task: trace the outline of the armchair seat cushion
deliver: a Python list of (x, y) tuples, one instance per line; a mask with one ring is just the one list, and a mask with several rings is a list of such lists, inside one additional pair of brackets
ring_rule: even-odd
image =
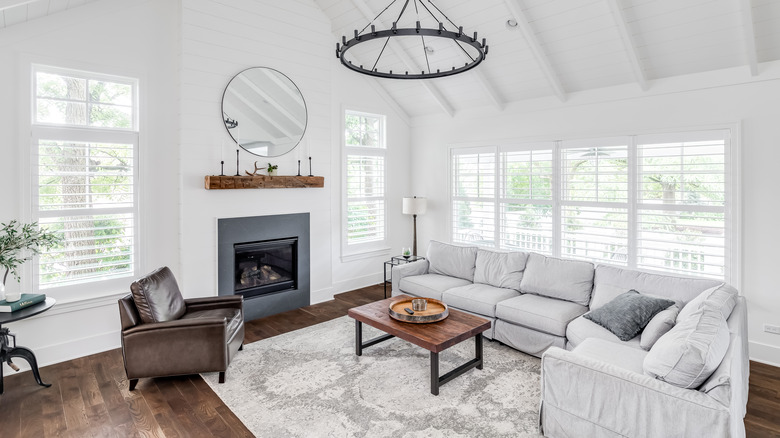
[(430, 298), (438, 300), (442, 300), (442, 293), (447, 290), (456, 287), (473, 284), (469, 281), (459, 278), (436, 274), (425, 274), (421, 275), (404, 277), (400, 282), (399, 287), (402, 293), (408, 293), (419, 297)]
[(235, 308), (221, 308), (219, 309), (200, 310), (188, 311), (181, 318), (182, 320), (208, 318), (214, 318), (225, 319), (227, 322), (226, 332), (229, 339), (241, 325), (243, 321), (243, 317), (240, 310)]

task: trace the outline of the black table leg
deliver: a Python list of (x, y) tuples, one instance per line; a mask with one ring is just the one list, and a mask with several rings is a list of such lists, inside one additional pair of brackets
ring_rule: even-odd
[(475, 358), (456, 368), (439, 378), (439, 354), (435, 352), (430, 352), (431, 372), (431, 392), (434, 396), (439, 394), (439, 387), (444, 384), (463, 374), (472, 368), (483, 369), (483, 343), (482, 334), (475, 335)]
[(6, 361), (14, 357), (21, 358), (27, 361), (30, 365), (35, 380), (40, 386), (49, 387), (52, 385), (43, 382), (40, 376), (39, 370), (36, 358), (34, 354), (30, 349), (23, 347), (18, 346), (10, 351), (5, 358)]
[(395, 337), (394, 335), (388, 334), (382, 335), (365, 342), (362, 342), (362, 322), (355, 320), (356, 346), (356, 356), (362, 356), (362, 351), (363, 349)]

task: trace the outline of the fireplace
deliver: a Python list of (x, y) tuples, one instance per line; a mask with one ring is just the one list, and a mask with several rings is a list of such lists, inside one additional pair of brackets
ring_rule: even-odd
[(277, 292), (297, 288), (297, 251), (298, 237), (244, 243), (238, 243), (234, 245), (234, 290), (236, 294), (240, 294), (247, 298), (259, 295)]
[(310, 305), (310, 222), (308, 213), (229, 218), (217, 218), (217, 261), (218, 269), (217, 288), (220, 296), (241, 294), (244, 298), (244, 319), (249, 321)]

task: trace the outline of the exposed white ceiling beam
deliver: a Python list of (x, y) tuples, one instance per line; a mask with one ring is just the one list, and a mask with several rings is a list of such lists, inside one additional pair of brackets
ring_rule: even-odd
[(482, 71), (477, 69), (473, 69), (470, 71), (477, 81), (483, 88), (490, 98), (493, 104), (499, 111), (503, 111), (505, 107), (505, 103), (503, 99), (496, 90), (487, 79)]
[(0, 11), (1, 11), (15, 7), (32, 3), (37, 0), (0, 0)]
[[(455, 109), (447, 100), (435, 85), (431, 84), (429, 80), (418, 81), (428, 92), (445, 112), (452, 117), (455, 115)], [(409, 71), (423, 71), (411, 58), (400, 44), (394, 38), (389, 38), (388, 46), (394, 53), (406, 66)], [(377, 14), (362, 0), (352, 0), (353, 3), (363, 15), (366, 20), (373, 21)], [(381, 18), (374, 21), (383, 28), (390, 28)]]
[(530, 23), (518, 0), (505, 0), (505, 3), (514, 17), (518, 24), (517, 28), (521, 31), (539, 66), (542, 70), (548, 82), (555, 94), (562, 102), (566, 100), (566, 93), (558, 76), (553, 68), (548, 56), (544, 51), (530, 24)]
[(638, 84), (643, 91), (647, 91), (647, 79), (643, 69), (636, 49), (636, 45), (629, 29), (622, 9), (617, 0), (606, 0), (612, 14), (614, 22), (617, 26), (619, 34), (623, 43), (624, 48), (627, 54), (636, 80)]
[(740, 0), (743, 35), (745, 42), (745, 49), (751, 74), (753, 76), (758, 76), (758, 65), (754, 26), (751, 1), (749, 0)]
[(391, 108), (393, 108), (400, 118), (404, 121), (407, 126), (411, 126), (411, 119), (409, 115), (406, 111), (389, 93), (376, 78), (365, 76), (366, 81), (385, 101)]

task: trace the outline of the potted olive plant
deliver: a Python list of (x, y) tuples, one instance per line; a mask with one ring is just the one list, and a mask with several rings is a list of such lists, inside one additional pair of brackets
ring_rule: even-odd
[(5, 268), (0, 285), (0, 300), (4, 297), (7, 278), (10, 272), (18, 281), (20, 277), (17, 269), (25, 262), (40, 253), (40, 249), (49, 248), (59, 242), (60, 238), (53, 233), (39, 228), (37, 223), (22, 224), (15, 220), (5, 224), (0, 224), (0, 273)]

